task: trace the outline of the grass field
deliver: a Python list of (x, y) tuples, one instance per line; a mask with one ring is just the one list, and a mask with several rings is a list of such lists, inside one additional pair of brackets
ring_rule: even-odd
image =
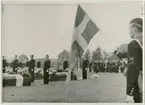
[(51, 84), (45, 85), (43, 84), (43, 80), (35, 80), (35, 82), (31, 85), (33, 86), (27, 86), (16, 88), (18, 87), (4, 87), (3, 90), (3, 101), (6, 102), (51, 102), (59, 102), (63, 103), (67, 102), (88, 103), (92, 102), (93, 103), (124, 103), (125, 101), (125, 94), (126, 88), (125, 90), (126, 85), (125, 78), (122, 73), (99, 73), (99, 78), (90, 78), (90, 76), (94, 73), (88, 73), (88, 79), (86, 80), (71, 81), (67, 87), (68, 88), (64, 88), (65, 81), (51, 82), (49, 83)]

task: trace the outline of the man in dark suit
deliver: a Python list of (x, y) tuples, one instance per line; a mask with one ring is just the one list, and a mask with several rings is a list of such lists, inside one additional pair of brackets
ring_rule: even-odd
[(88, 60), (83, 60), (82, 71), (82, 75), (83, 79), (87, 79), (87, 72), (88, 64)]
[(12, 63), (13, 72), (17, 73), (18, 64), (19, 62), (17, 58), (17, 55), (15, 55), (14, 60)]
[(37, 68), (40, 68), (41, 66), (41, 62), (39, 60), (37, 63)]
[(3, 57), (3, 72), (4, 74), (6, 70), (5, 69), (6, 65), (7, 67), (7, 62), (4, 56)]
[(92, 70), (92, 62), (89, 62), (89, 72), (93, 71)]
[(63, 64), (63, 70), (64, 72), (67, 67), (68, 69), (68, 61), (64, 61)]
[(29, 71), (31, 75), (31, 82), (34, 82), (34, 72), (35, 64), (34, 55), (32, 55), (30, 56), (31, 60), (29, 62)]
[(46, 55), (46, 58), (45, 58), (43, 71), (44, 75), (44, 84), (49, 84), (49, 68), (51, 67), (51, 63), (49, 57), (49, 55)]
[(128, 51), (125, 53), (123, 53), (115, 51), (116, 55), (121, 58), (124, 58), (128, 57), (128, 61), (127, 78), (127, 96), (126, 101), (128, 102), (132, 102), (134, 100), (135, 104), (136, 103), (142, 102), (142, 83), (143, 85), (142, 80), (142, 19), (138, 18), (133, 19), (130, 23), (130, 36), (133, 40), (128, 44)]

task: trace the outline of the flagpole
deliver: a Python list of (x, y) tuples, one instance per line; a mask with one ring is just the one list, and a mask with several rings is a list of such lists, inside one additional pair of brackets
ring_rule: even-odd
[(65, 83), (64, 89), (68, 86), (69, 82), (71, 79), (71, 69), (70, 64), (71, 66), (70, 61), (70, 57), (71, 55), (70, 54), (71, 50), (69, 53), (69, 62), (68, 60), (69, 66), (67, 72), (66, 82)]

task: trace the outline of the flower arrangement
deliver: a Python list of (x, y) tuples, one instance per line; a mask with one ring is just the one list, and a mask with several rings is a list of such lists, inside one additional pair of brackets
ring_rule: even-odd
[(58, 71), (53, 68), (49, 68), (48, 72), (49, 70), (49, 74), (56, 74), (57, 72)]
[(7, 67), (4, 69), (6, 69), (5, 73), (12, 74), (16, 74), (13, 72), (13, 68), (11, 67)]
[(43, 75), (43, 68), (38, 68), (36, 67), (34, 71), (35, 74)]
[(17, 73), (23, 76), (31, 76), (28, 70), (28, 67), (23, 67), (25, 68), (18, 67)]

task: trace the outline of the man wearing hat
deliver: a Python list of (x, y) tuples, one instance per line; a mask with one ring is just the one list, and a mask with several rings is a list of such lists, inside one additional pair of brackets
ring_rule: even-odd
[(35, 64), (34, 55), (32, 55), (30, 56), (31, 60), (29, 62), (29, 71), (31, 75), (31, 82), (34, 82), (34, 72)]
[(82, 75), (83, 79), (87, 79), (87, 72), (88, 64), (88, 60), (84, 59), (83, 61), (82, 68)]
[(49, 84), (49, 70), (51, 66), (51, 62), (49, 58), (49, 55), (46, 55), (44, 63), (43, 74), (44, 72), (44, 79), (43, 77), (44, 81), (44, 84)]
[(126, 100), (127, 104), (129, 102), (133, 102), (138, 103), (142, 102), (142, 83), (143, 85), (142, 79), (143, 81), (142, 76), (143, 78), (142, 73), (142, 19), (138, 18), (136, 18), (131, 21), (129, 27), (130, 25), (130, 36), (133, 40), (128, 44), (128, 49), (127, 53), (123, 53), (115, 51), (116, 55), (121, 58), (126, 58), (126, 57), (128, 58), (128, 62), (127, 67), (128, 65), (127, 74), (127, 95)]
[(4, 56), (3, 57), (3, 67), (2, 65), (3, 69), (3, 73), (7, 72), (6, 71), (6, 69), (5, 69), (7, 65), (7, 62)]
[(65, 60), (63, 63), (63, 70), (61, 71), (65, 71), (66, 68), (67, 70), (68, 66), (68, 61)]
[(17, 58), (17, 55), (14, 56), (14, 61), (12, 63), (13, 72), (17, 73), (18, 64), (19, 62)]

